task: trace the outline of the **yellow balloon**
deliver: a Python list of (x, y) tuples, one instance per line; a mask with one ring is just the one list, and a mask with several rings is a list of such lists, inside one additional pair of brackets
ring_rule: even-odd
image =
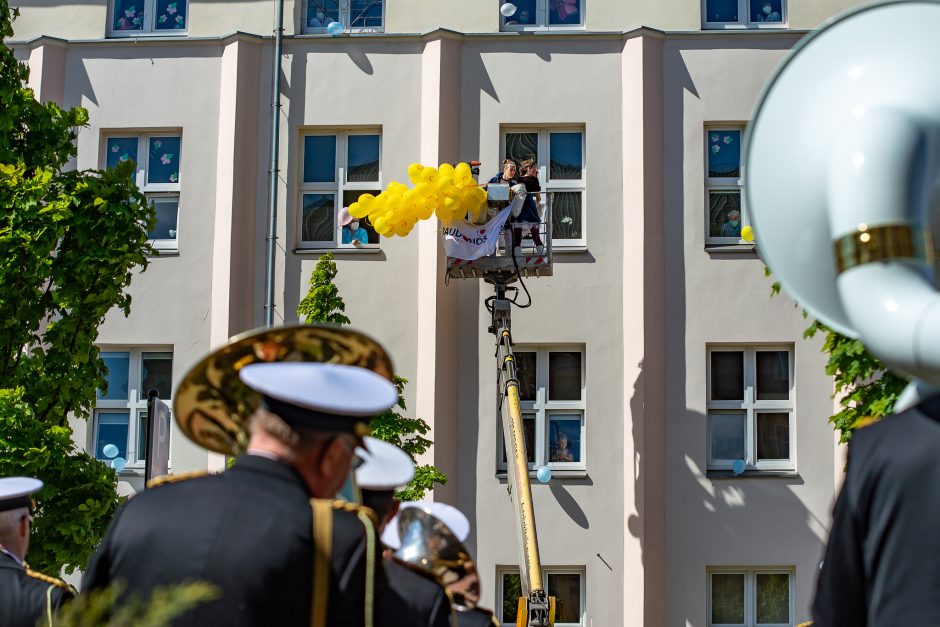
[(440, 175), (435, 183), (435, 188), (440, 191), (445, 192), (453, 187), (454, 183), (453, 178), (449, 176), (445, 175)]
[(435, 192), (435, 186), (428, 182), (421, 182), (416, 185), (414, 189), (415, 196), (422, 198), (426, 198)]
[(741, 229), (741, 238), (748, 242), (754, 242), (754, 232), (752, 227), (749, 225), (745, 226)]
[(465, 176), (472, 176), (472, 172), (470, 166), (466, 163), (459, 163), (455, 168), (455, 178), (461, 178)]
[(462, 175), (458, 173), (457, 178), (457, 185), (463, 187), (476, 186), (476, 182), (473, 178), (472, 174)]
[(365, 217), (368, 213), (368, 209), (364, 208), (361, 203), (357, 202), (353, 202), (349, 207), (349, 212), (352, 217), (356, 219), (360, 219)]
[(407, 172), (409, 177), (414, 184), (420, 181), (420, 174), (425, 167), (418, 163), (413, 163), (409, 165)]
[(384, 216), (376, 218), (372, 221), (373, 226), (376, 231), (380, 233), (386, 229), (388, 225), (388, 220)]
[(400, 195), (409, 189), (407, 186), (396, 181), (393, 181), (388, 184), (387, 188), (389, 192), (395, 195)]
[(472, 187), (470, 197), (476, 200), (481, 203), (486, 201), (487, 195), (484, 189), (480, 187)]
[(444, 177), (453, 178), (454, 176), (455, 170), (454, 166), (448, 163), (439, 164), (438, 173), (440, 177)]
[(420, 180), (426, 182), (433, 183), (437, 180), (438, 176), (438, 172), (435, 168), (431, 167), (426, 167), (421, 171), (420, 176)]
[(429, 203), (425, 203), (419, 210), (417, 213), (417, 217), (421, 220), (426, 220), (430, 218), (434, 214), (435, 210), (433, 205)]

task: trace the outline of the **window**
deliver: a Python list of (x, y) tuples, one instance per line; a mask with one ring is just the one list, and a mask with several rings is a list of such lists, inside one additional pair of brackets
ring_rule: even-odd
[(110, 135), (105, 142), (105, 167), (112, 167), (123, 161), (132, 160), (138, 165), (135, 175), (137, 184), (154, 206), (156, 211), (157, 223), (150, 235), (154, 248), (164, 250), (178, 250), (178, 229), (180, 186), (181, 136), (177, 133), (157, 132), (148, 134)]
[(503, 143), (503, 157), (515, 160), (518, 166), (524, 159), (535, 159), (539, 165), (539, 179), (543, 190), (552, 192), (552, 233), (553, 247), (585, 246), (585, 186), (584, 129), (552, 128), (548, 129), (509, 129), (504, 132)]
[(304, 32), (309, 34), (318, 33), (326, 33), (330, 23), (335, 22), (341, 23), (347, 31), (360, 32), (381, 32), (384, 26), (385, 0), (305, 0)]
[[(520, 398), (523, 417), (527, 451), (530, 468), (545, 465), (561, 470), (585, 470), (585, 399), (584, 354), (581, 348), (552, 347), (548, 348), (519, 348), (514, 355), (520, 387)], [(500, 427), (499, 450), (499, 472), (506, 470), (506, 454)]]
[[(516, 7), (515, 13), (510, 16), (501, 16), (501, 28), (508, 31), (517, 30), (530, 30), (550, 28), (580, 27), (584, 26), (583, 11), (584, 0), (511, 0)], [(501, 0), (496, 6), (500, 6), (505, 3)]]
[(187, 21), (188, 0), (113, 0), (110, 4), (111, 13), (109, 23), (109, 33), (111, 37), (136, 36), (144, 33), (169, 35), (174, 34), (185, 34), (188, 26)]
[(741, 239), (741, 228), (748, 223), (742, 204), (741, 140), (744, 132), (742, 127), (707, 128), (705, 142), (707, 148), (705, 180), (707, 209), (706, 245), (740, 244), (745, 242)]
[[(338, 224), (339, 211), (357, 200), (364, 193), (380, 194), (381, 188), (381, 136), (375, 131), (350, 131), (346, 132), (312, 132), (304, 135), (302, 145), (303, 157), (302, 162), (300, 228), (301, 247), (318, 248), (353, 248), (353, 232)], [(361, 245), (378, 245), (379, 237), (367, 219), (361, 219), (358, 226), (366, 232), (358, 236), (367, 242), (359, 240)]]
[(786, 26), (786, 0), (703, 0), (703, 23), (706, 28), (780, 28)]
[[(556, 612), (554, 626), (559, 627), (584, 625), (585, 607), (585, 574), (583, 569), (544, 567), (543, 578), (548, 594), (556, 597)], [(521, 583), (518, 569), (499, 569), (497, 575), (498, 598), (502, 600), (497, 611), (502, 625), (515, 625), (515, 621), (518, 601), (521, 595)]]
[[(98, 390), (94, 414), (93, 445), (95, 458), (106, 461), (118, 457), (123, 458), (129, 467), (142, 467), (146, 459), (148, 426), (147, 397), (149, 390), (156, 389), (160, 399), (172, 406), (171, 395), (173, 358), (170, 350), (131, 349), (115, 350), (109, 349), (100, 353), (108, 370), (106, 391)], [(117, 455), (106, 455), (105, 447), (111, 444), (118, 449)]]
[(708, 356), (708, 468), (713, 469), (731, 469), (736, 460), (743, 460), (747, 470), (795, 470), (795, 452), (790, 444), (795, 443), (794, 430), (792, 349), (776, 347), (712, 347)]
[(729, 568), (709, 568), (708, 577), (708, 627), (728, 626), (749, 627), (759, 626), (776, 627), (789, 627), (793, 625), (794, 606), (793, 591), (793, 568)]

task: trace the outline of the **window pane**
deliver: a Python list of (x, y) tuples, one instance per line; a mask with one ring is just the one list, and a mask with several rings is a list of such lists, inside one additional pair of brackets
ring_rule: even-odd
[(331, 21), (339, 21), (339, 15), (338, 0), (308, 0), (307, 4), (306, 19), (308, 28), (325, 28)]
[(738, 0), (706, 0), (706, 22), (736, 22), (739, 20), (738, 15)]
[(106, 376), (107, 388), (107, 392), (98, 391), (98, 398), (108, 400), (129, 400), (129, 353), (125, 352), (101, 352), (100, 355), (108, 371)]
[(581, 0), (549, 0), (549, 24), (554, 25), (576, 25), (581, 23)]
[[(523, 426), (526, 449), (527, 462), (531, 464), (535, 462), (535, 413), (522, 413), (523, 422)], [(507, 463), (507, 453), (505, 445), (500, 454), (501, 463)], [(502, 429), (502, 424), (499, 428)]]
[(782, 23), (782, 0), (750, 0), (750, 5), (751, 21), (763, 23)]
[(149, 158), (147, 176), (147, 183), (179, 183), (179, 168), (181, 148), (181, 137), (150, 137), (149, 142)]
[(552, 233), (554, 239), (582, 239), (582, 192), (555, 192), (552, 197)]
[(138, 31), (143, 29), (145, 0), (114, 0), (114, 12), (112, 25), (112, 29), (116, 31)]
[(303, 182), (336, 182), (336, 136), (305, 136), (304, 141), (304, 163)]
[(353, 28), (382, 28), (382, 18), (383, 4), (382, 0), (352, 0), (350, 7), (350, 26)]
[(125, 138), (109, 138), (106, 143), (106, 168), (115, 167), (118, 163), (129, 160), (138, 163), (138, 137), (127, 137)]
[(745, 460), (745, 441), (746, 433), (744, 412), (739, 413), (710, 413), (709, 418), (710, 455), (711, 460)]
[(583, 174), (582, 132), (550, 133), (550, 162), (549, 179), (580, 180)]
[(154, 205), (156, 212), (157, 223), (153, 230), (148, 235), (150, 239), (171, 240), (176, 240), (178, 231), (178, 211), (179, 197), (156, 197), (151, 199)]
[(95, 446), (96, 459), (103, 460), (114, 459), (106, 457), (103, 450), (107, 444), (114, 444), (118, 449), (117, 457), (127, 459), (129, 412), (99, 412), (97, 415), (98, 427), (97, 440)]
[(156, 389), (160, 398), (165, 400), (171, 398), (172, 373), (172, 352), (143, 352), (142, 357), (142, 374), (141, 399), (147, 399), (150, 389)]
[(533, 352), (515, 352), (514, 356), (516, 368), (516, 375), (519, 382), (520, 399), (524, 401), (535, 401), (537, 388), (536, 379), (536, 374), (537, 353)]
[(335, 195), (331, 193), (303, 194), (302, 241), (323, 242), (334, 242), (334, 202)]
[(137, 446), (136, 460), (141, 461), (145, 461), (148, 453), (149, 433), (148, 429), (149, 423), (147, 412), (139, 412), (138, 417)]
[(550, 452), (549, 461), (554, 462), (581, 462), (581, 416), (577, 414), (572, 415), (552, 414), (549, 418), (549, 448)]
[(743, 400), (744, 383), (743, 378), (743, 351), (712, 351), (711, 356), (711, 400)]
[(515, 623), (519, 598), (521, 597), (521, 579), (519, 573), (503, 573), (502, 598), (501, 609), (502, 611), (501, 622), (506, 623)]
[[(502, 16), (501, 18), (505, 25), (537, 25), (537, 0), (519, 0), (512, 3), (518, 8), (513, 15), (508, 17)], [(502, 2), (494, 6), (498, 7), (502, 5)]]
[(157, 0), (156, 11), (155, 30), (181, 30), (186, 28), (186, 18), (187, 0)]
[(741, 130), (709, 130), (708, 135), (708, 177), (736, 178), (740, 177), (740, 169), (741, 149), (740, 142)]
[(789, 575), (785, 573), (776, 573), (772, 574), (756, 574), (756, 585), (757, 601), (756, 606), (757, 624), (789, 624), (790, 620), (789, 613)]
[(377, 182), (379, 178), (379, 162), (380, 140), (378, 135), (350, 135), (347, 140), (347, 182)]
[[(512, 159), (516, 162), (517, 168), (521, 167), (521, 161), (528, 159), (537, 160), (539, 139), (539, 135), (536, 131), (527, 133), (507, 133), (505, 150), (506, 158)], [(517, 13), (521, 12), (523, 4), (516, 3), (520, 8)]]
[(711, 577), (711, 624), (744, 624), (744, 574), (723, 574), (713, 573)]
[(757, 400), (788, 400), (790, 384), (789, 379), (789, 351), (761, 351), (756, 353), (756, 379), (757, 387), (756, 396)]
[(757, 460), (790, 460), (790, 448), (789, 413), (765, 413), (761, 412), (757, 416)]
[(581, 400), (581, 384), (582, 380), (581, 365), (581, 352), (549, 352), (549, 400)]
[(727, 237), (740, 238), (741, 228), (741, 213), (740, 190), (731, 190), (727, 191), (709, 191), (709, 237)]
[[(344, 191), (343, 196), (343, 206), (347, 207), (351, 204), (357, 201), (362, 194), (369, 193), (377, 196), (382, 190), (374, 189), (376, 190), (362, 190)], [(368, 217), (359, 220), (359, 227), (365, 230), (369, 244), (378, 244), (380, 241), (380, 236), (375, 230)]]
[(577, 574), (550, 574), (546, 575), (548, 596), (556, 596), (556, 614), (555, 619), (556, 623), (581, 623), (581, 587), (580, 582), (581, 576)]

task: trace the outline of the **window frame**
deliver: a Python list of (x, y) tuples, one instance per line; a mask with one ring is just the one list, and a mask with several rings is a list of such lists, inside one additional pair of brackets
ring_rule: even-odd
[[(498, 13), (499, 17), (499, 32), (528, 32), (551, 31), (581, 31), (586, 30), (586, 22), (585, 17), (587, 0), (580, 0), (580, 20), (578, 24), (549, 24), (549, 0), (536, 0), (536, 18), (534, 24), (506, 24), (507, 18)], [(500, 0), (496, 7), (500, 7), (506, 0)]]
[(738, 6), (738, 14), (739, 18), (737, 22), (712, 22), (707, 19), (707, 7), (709, 0), (701, 0), (702, 29), (713, 30), (768, 29), (775, 30), (788, 29), (788, 0), (780, 0), (781, 4), (781, 21), (768, 23), (751, 21), (750, 16), (750, 0), (737, 0)]
[[(535, 425), (534, 433), (535, 449), (533, 453), (534, 461), (527, 464), (531, 474), (541, 466), (546, 466), (555, 471), (574, 471), (580, 474), (586, 472), (587, 466), (586, 418), (587, 411), (586, 354), (584, 345), (519, 345), (514, 348), (514, 354), (536, 352), (536, 400), (520, 400), (521, 410), (524, 420), (527, 415), (534, 415)], [(561, 401), (548, 399), (549, 361), (549, 353), (578, 352), (581, 357), (581, 399), (576, 401), (567, 400)], [(551, 416), (561, 414), (580, 414), (580, 462), (553, 462), (549, 459), (550, 448), (549, 437)], [(497, 411), (498, 428), (497, 457), (497, 473), (503, 475), (507, 473), (507, 462), (503, 460), (505, 449), (501, 414)]]
[[(148, 201), (174, 197), (177, 201), (177, 210), (176, 227), (177, 235), (175, 239), (152, 239), (148, 241), (156, 251), (175, 252), (179, 251), (180, 231), (180, 223), (181, 185), (183, 174), (182, 150), (183, 144), (183, 132), (177, 128), (167, 130), (145, 131), (116, 130), (102, 132), (101, 165), (102, 170), (107, 167), (107, 144), (110, 139), (127, 139), (136, 138), (138, 143), (137, 153), (138, 159), (134, 176), (134, 180), (139, 189), (147, 197)], [(149, 165), (149, 142), (152, 137), (178, 137), (180, 141), (179, 170), (179, 179), (174, 183), (147, 183), (147, 176)]]
[[(710, 344), (706, 351), (706, 457), (708, 470), (731, 470), (735, 460), (713, 459), (711, 436), (713, 414), (745, 412), (745, 470), (754, 472), (769, 471), (796, 471), (797, 465), (796, 412), (794, 366), (795, 351), (793, 344)], [(789, 399), (785, 401), (779, 400), (757, 400), (756, 395), (756, 355), (760, 352), (786, 352), (788, 356)], [(789, 417), (789, 460), (757, 460), (757, 415), (761, 413), (787, 413)], [(743, 389), (742, 400), (712, 400), (712, 355), (717, 352), (743, 352)]]
[[(113, 353), (128, 353), (128, 399), (100, 399), (96, 397), (93, 413), (92, 427), (89, 431), (90, 441), (86, 449), (94, 459), (98, 459), (97, 447), (99, 432), (99, 415), (109, 413), (128, 413), (127, 455), (125, 468), (130, 471), (143, 471), (146, 464), (145, 458), (141, 458), (137, 449), (140, 441), (140, 426), (141, 416), (147, 413), (147, 394), (142, 390), (143, 354), (148, 353), (170, 353), (171, 364), (176, 361), (173, 346), (154, 346), (100, 345), (98, 354)], [(172, 381), (171, 383), (171, 398), (160, 398), (169, 406), (172, 417)], [(170, 452), (172, 460), (172, 442)]]
[[(586, 623), (587, 610), (586, 589), (586, 568), (582, 566), (542, 566), (542, 577), (547, 589), (548, 585), (548, 577), (552, 575), (578, 575), (580, 579), (580, 621), (576, 623), (554, 623), (555, 627), (583, 627)], [(496, 566), (496, 595), (496, 617), (502, 627), (515, 627), (515, 622), (503, 622), (502, 611), (502, 605), (504, 590), (504, 575), (518, 573), (520, 572), (518, 566)]]
[[(586, 247), (587, 243), (588, 216), (587, 207), (587, 174), (586, 127), (575, 125), (503, 125), (500, 130), (500, 163), (507, 158), (506, 140), (508, 134), (538, 133), (538, 147), (536, 157), (539, 168), (539, 181), (543, 192), (579, 192), (581, 196), (581, 238), (557, 238), (552, 231), (551, 241), (553, 250), (578, 249)], [(550, 171), (551, 137), (552, 133), (579, 133), (581, 137), (581, 153), (582, 167), (580, 179), (550, 179)], [(555, 203), (553, 197), (552, 208), (554, 220)], [(553, 229), (553, 224), (546, 224), (546, 229)]]
[[(796, 604), (795, 593), (795, 568), (791, 566), (746, 566), (742, 567), (728, 566), (707, 566), (706, 571), (706, 627), (794, 627), (795, 623)], [(744, 623), (712, 623), (712, 576), (716, 574), (741, 574), (745, 576), (744, 597)], [(756, 623), (756, 576), (765, 574), (788, 574), (788, 601), (789, 623)]]
[[(343, 192), (378, 193), (383, 190), (383, 172), (382, 167), (384, 146), (382, 127), (357, 127), (355, 128), (326, 128), (302, 129), (299, 143), (300, 157), (298, 166), (300, 170), (298, 175), (299, 189), (296, 220), (298, 249), (307, 250), (377, 250), (381, 248), (382, 236), (377, 234), (380, 240), (376, 243), (364, 244), (358, 247), (351, 243), (343, 245), (341, 234), (342, 227), (338, 226), (338, 215), (343, 206)], [(305, 182), (303, 178), (305, 138), (311, 136), (336, 137), (335, 165), (336, 169), (334, 182)], [(333, 219), (333, 238), (332, 242), (303, 239), (303, 197), (309, 193), (330, 193), (334, 195)], [(348, 162), (348, 137), (359, 135), (377, 135), (379, 143), (379, 168), (377, 181), (351, 182), (347, 181)]]
[[(746, 209), (743, 187), (745, 178), (745, 168), (743, 151), (746, 128), (746, 123), (728, 123), (726, 124), (707, 124), (704, 129), (703, 138), (703, 144), (704, 166), (703, 170), (704, 182), (704, 231), (706, 247), (715, 246), (748, 245), (752, 244), (741, 238), (714, 236), (710, 236), (710, 198), (711, 192), (719, 192), (738, 191), (741, 219), (741, 229), (750, 225), (748, 213)], [(710, 132), (735, 131), (740, 132), (740, 147), (742, 152), (739, 158), (739, 174), (738, 178), (728, 177), (709, 177), (709, 145), (708, 136)]]
[[(344, 27), (345, 33), (381, 33), (385, 32), (385, 26), (387, 18), (387, 4), (386, 0), (374, 0), (374, 3), (382, 6), (382, 25), (377, 27), (351, 27), (351, 6), (352, 0), (337, 0), (338, 4), (338, 20)], [(302, 0), (301, 13), (301, 34), (328, 34), (327, 26), (317, 27), (311, 27), (307, 26), (309, 4), (308, 0)]]
[(139, 0), (144, 6), (145, 18), (141, 30), (114, 30), (114, 15), (116, 0), (108, 0), (107, 20), (107, 38), (120, 38), (178, 36), (188, 36), (191, 3), (190, 0), (183, 0), (186, 4), (185, 29), (169, 29), (155, 30), (154, 23), (156, 12), (157, 0)]

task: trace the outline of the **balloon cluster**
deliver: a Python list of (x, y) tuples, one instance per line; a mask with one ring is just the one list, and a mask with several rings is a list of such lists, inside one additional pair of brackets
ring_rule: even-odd
[(477, 219), (486, 213), (487, 192), (477, 184), (467, 163), (460, 163), (455, 166), (445, 163), (436, 168), (414, 163), (408, 167), (408, 174), (414, 188), (393, 181), (379, 195), (364, 194), (348, 207), (350, 215), (357, 219), (368, 218), (376, 232), (385, 237), (398, 236), (407, 236), (417, 222), (435, 216), (445, 223), (465, 218), (468, 214)]

